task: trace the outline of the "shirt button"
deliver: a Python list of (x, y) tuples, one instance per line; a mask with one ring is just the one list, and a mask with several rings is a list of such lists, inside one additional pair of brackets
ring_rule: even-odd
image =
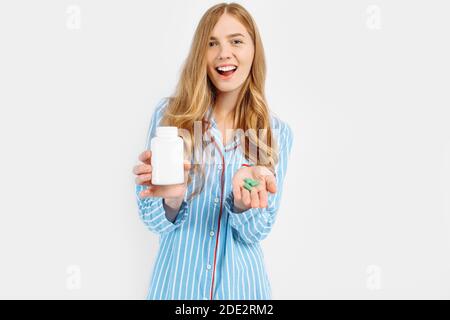
[(220, 171), (222, 169), (222, 165), (218, 165), (218, 170)]
[(219, 202), (219, 198), (217, 196), (214, 200), (215, 203), (218, 203)]
[(210, 233), (211, 238), (212, 237), (214, 236), (214, 232), (212, 230)]
[(207, 266), (208, 271), (209, 270), (211, 269), (211, 265), (209, 263)]

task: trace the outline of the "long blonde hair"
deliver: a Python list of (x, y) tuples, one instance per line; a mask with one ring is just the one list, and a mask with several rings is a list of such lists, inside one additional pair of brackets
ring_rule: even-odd
[[(237, 3), (220, 3), (208, 9), (201, 19), (196, 29), (188, 56), (183, 65), (181, 75), (174, 94), (169, 100), (168, 105), (161, 121), (161, 125), (175, 126), (187, 130), (190, 134), (190, 139), (185, 139), (185, 148), (188, 154), (193, 154), (196, 143), (193, 130), (195, 121), (203, 121), (209, 107), (215, 105), (216, 89), (209, 78), (207, 72), (207, 64), (206, 53), (210, 36), (214, 27), (221, 16), (225, 13), (229, 14), (242, 23), (246, 28), (253, 41), (254, 47), (254, 58), (249, 75), (243, 84), (239, 94), (234, 112), (234, 128), (242, 129), (246, 134), (242, 136), (241, 146), (247, 159), (257, 165), (264, 165), (273, 171), (278, 160), (275, 143), (272, 133), (270, 122), (270, 114), (264, 92), (266, 73), (266, 66), (263, 45), (255, 22), (247, 10)], [(191, 173), (201, 173), (203, 177), (197, 191), (192, 193), (191, 197), (203, 191), (204, 179), (204, 173), (200, 165), (196, 164), (192, 166)], [(258, 152), (249, 152), (257, 148)], [(192, 181), (191, 175), (187, 183)], [(260, 135), (255, 134), (255, 129)]]

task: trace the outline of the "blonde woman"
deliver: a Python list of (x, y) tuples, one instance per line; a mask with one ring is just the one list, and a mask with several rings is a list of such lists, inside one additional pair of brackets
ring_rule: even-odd
[[(234, 3), (223, 3), (211, 7), (203, 16), (197, 27), (189, 54), (184, 64), (179, 82), (173, 97), (162, 99), (156, 107), (152, 116), (147, 137), (146, 150), (139, 155), (140, 163), (134, 167), (133, 172), (136, 176), (136, 194), (140, 217), (146, 226), (160, 236), (160, 246), (152, 273), (147, 299), (271, 299), (271, 286), (267, 275), (260, 243), (272, 229), (280, 204), (282, 190), (293, 139), (290, 127), (269, 111), (264, 92), (266, 69), (263, 47), (256, 25), (250, 14), (241, 5)], [(188, 161), (185, 165), (185, 183), (171, 186), (157, 186), (151, 184), (151, 153), (148, 142), (155, 134), (156, 127), (161, 125), (175, 126), (184, 132), (185, 150)], [(260, 183), (250, 188), (243, 182), (248, 177)], [(196, 156), (198, 145), (202, 147), (201, 157)], [(208, 152), (214, 155), (215, 161), (208, 161)], [(200, 125), (202, 131), (200, 136), (194, 132)]]

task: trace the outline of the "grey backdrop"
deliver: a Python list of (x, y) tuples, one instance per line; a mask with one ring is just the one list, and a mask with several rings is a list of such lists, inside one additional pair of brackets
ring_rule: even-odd
[[(282, 204), (274, 229), (262, 243), (275, 299), (348, 298), (370, 299), (389, 298), (450, 298), (450, 139), (449, 55), (450, 6), (448, 1), (375, 0), (317, 1), (240, 1), (253, 15), (259, 26), (265, 47), (268, 66), (267, 95), (271, 109), (292, 126), (295, 136)], [(159, 240), (140, 222), (134, 196), (134, 178), (131, 171), (143, 149), (151, 113), (158, 100), (172, 93), (196, 26), (204, 11), (218, 1), (175, 1), (47, 0), (35, 1), (1, 0), (0, 5), (0, 126), (1, 152), (0, 181), (0, 298), (115, 299), (144, 299)]]

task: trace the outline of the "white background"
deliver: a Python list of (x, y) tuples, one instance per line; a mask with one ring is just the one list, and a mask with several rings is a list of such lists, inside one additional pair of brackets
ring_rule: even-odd
[[(261, 31), (268, 65), (267, 96), (271, 109), (292, 126), (295, 136), (282, 203), (274, 229), (262, 243), (275, 299), (348, 298), (368, 299), (391, 298), (450, 298), (450, 140), (449, 53), (450, 7), (448, 1), (361, 1), (257, 1), (240, 1), (251, 12)], [(134, 196), (134, 177), (131, 171), (144, 147), (150, 116), (158, 100), (172, 93), (201, 15), (217, 1), (60, 1), (0, 1), (0, 215), (0, 298), (115, 299), (144, 299), (148, 286), (159, 239), (140, 222)]]

